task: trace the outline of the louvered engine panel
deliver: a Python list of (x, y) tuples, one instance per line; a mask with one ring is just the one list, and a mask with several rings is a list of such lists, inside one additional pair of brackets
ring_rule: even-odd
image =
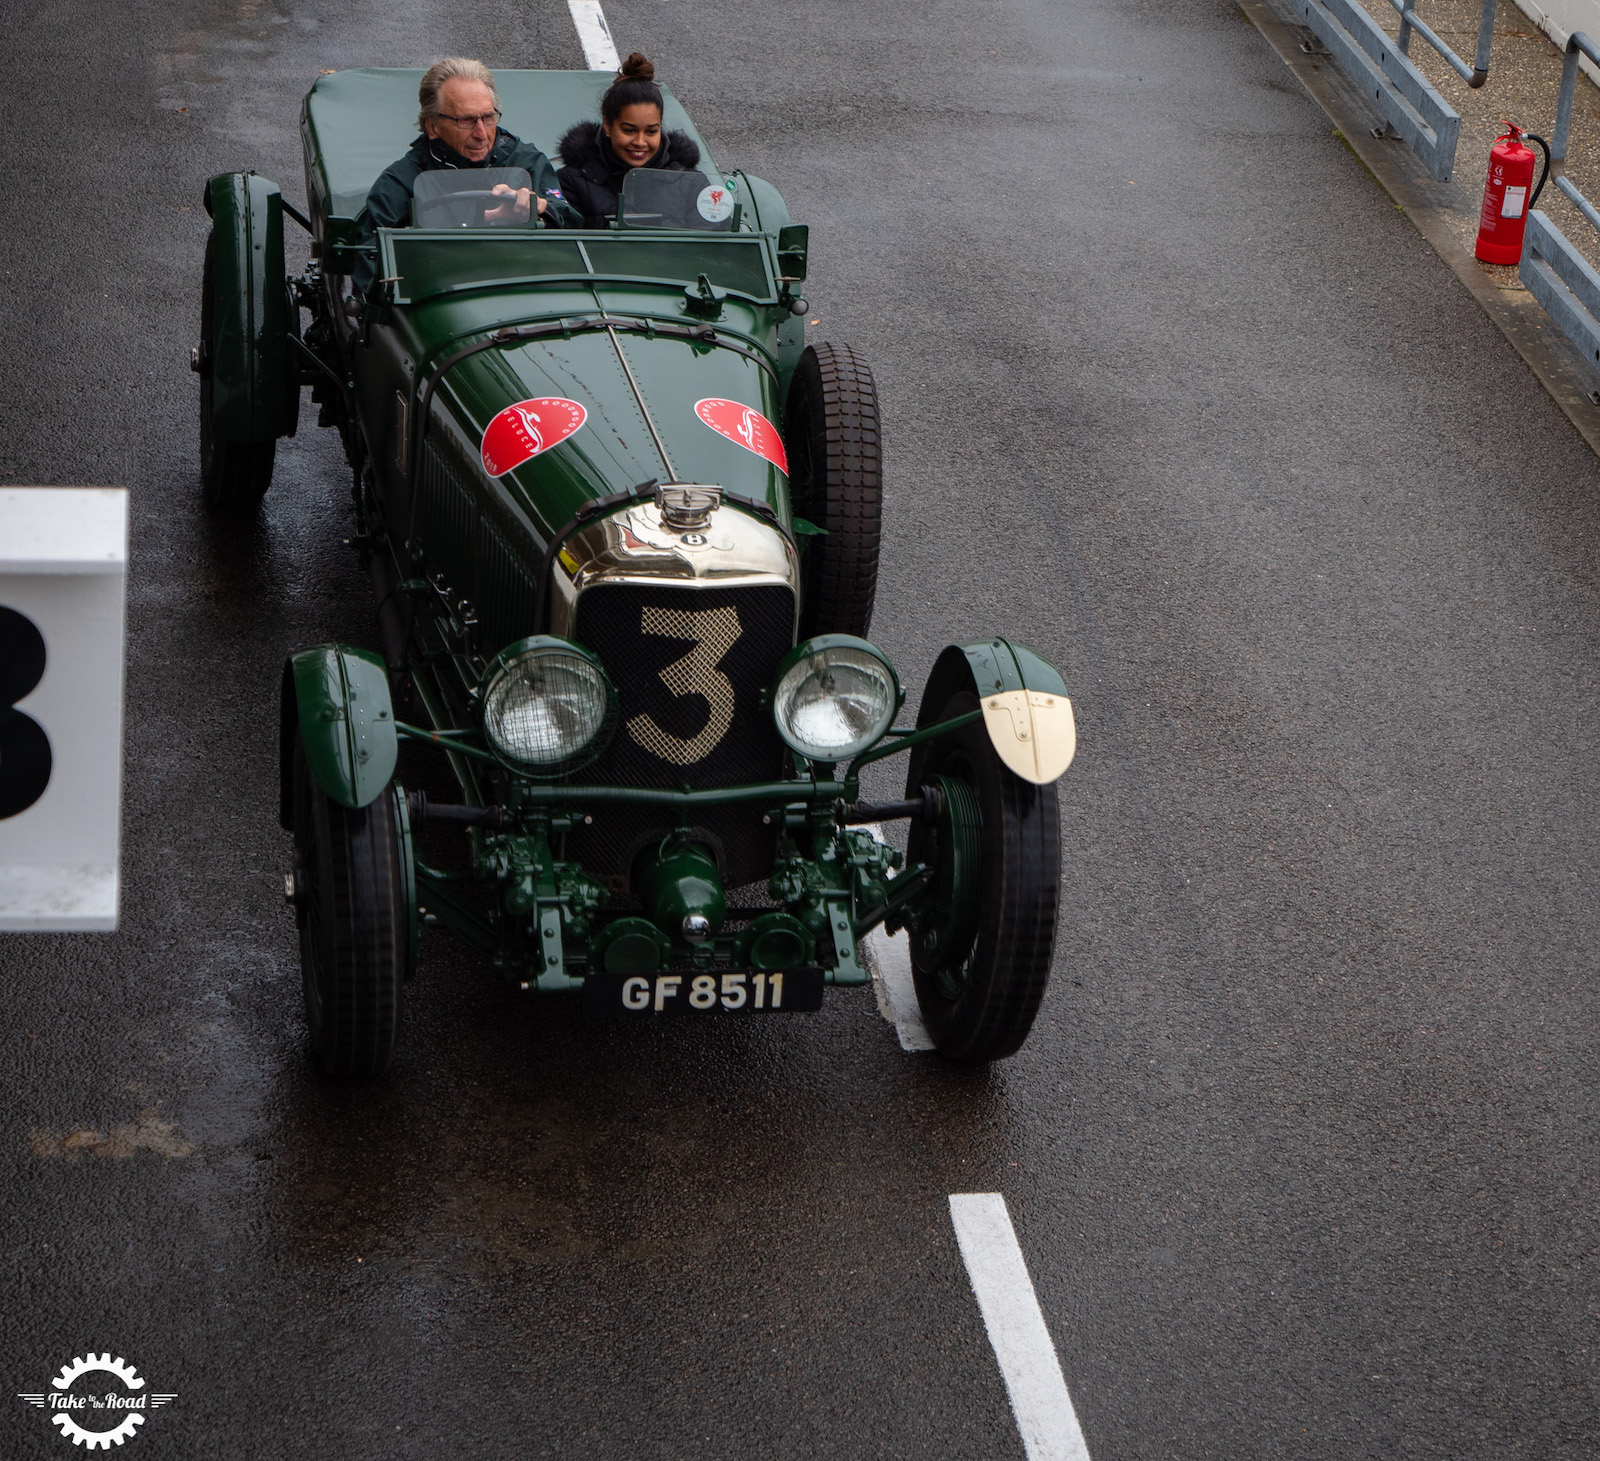
[(456, 468), (435, 451), (430, 441), (425, 450), (411, 534), (425, 549), (428, 573), (442, 573), (454, 596), (471, 604), (478, 622), (477, 647), (486, 658), (533, 630), (536, 596), (532, 573), (498, 527), (482, 511)]

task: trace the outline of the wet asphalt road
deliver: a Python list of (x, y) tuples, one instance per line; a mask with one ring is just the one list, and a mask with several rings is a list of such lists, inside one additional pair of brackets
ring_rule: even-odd
[[(1055, 981), (1030, 1045), (987, 1074), (903, 1054), (864, 990), (790, 1023), (610, 1028), (520, 999), (442, 936), (427, 953), (396, 1069), (372, 1089), (331, 1087), (307, 1063), (275, 805), (275, 682), (286, 649), (327, 638), (376, 643), (369, 593), (341, 542), (346, 482), (336, 441), (305, 423), (253, 528), (219, 530), (198, 513), (192, 376), (206, 175), (252, 165), (302, 199), (297, 102), (317, 70), (473, 53), (506, 65), (582, 65), (564, 5), (2, 4), (0, 30), (34, 140), (0, 158), (0, 482), (127, 483), (133, 491), (124, 922), (117, 936), (0, 937), (0, 1379), (35, 1392), (74, 1354), (109, 1349), (178, 1397), (121, 1454), (157, 1457), (1021, 1457), (1021, 1444), (948, 1226), (947, 1193), (1005, 1193), (1094, 1458), (1593, 1456), (1599, 1446), (1595, 925), (1600, 512), (1595, 461), (1492, 327), (1226, 0), (820, 2), (607, 0), (619, 44), (652, 53), (725, 162), (772, 177), (813, 231), (812, 337), (849, 340), (876, 364), (889, 436), (889, 529), (875, 636), (915, 684), (947, 638), (1011, 630), (1062, 664), (1079, 713), (1081, 755), (1063, 785), (1067, 874)], [(69, 1455), (42, 1413), (13, 1400), (0, 1427), (5, 1456)]]

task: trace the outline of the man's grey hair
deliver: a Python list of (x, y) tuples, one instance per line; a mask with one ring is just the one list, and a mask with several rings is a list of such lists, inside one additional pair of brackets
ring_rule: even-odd
[(440, 91), (444, 82), (453, 79), (461, 79), (482, 83), (494, 94), (498, 108), (498, 96), (490, 70), (483, 62), (471, 58), (451, 57), (436, 61), (426, 72), (419, 87), (419, 130), (425, 131), (425, 121), (440, 116)]

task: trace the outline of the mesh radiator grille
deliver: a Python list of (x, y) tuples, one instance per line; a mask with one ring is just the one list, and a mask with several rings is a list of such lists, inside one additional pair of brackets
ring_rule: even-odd
[[(785, 751), (759, 698), (793, 641), (794, 598), (789, 588), (774, 585), (712, 590), (679, 587), (601, 584), (583, 593), (578, 602), (573, 637), (599, 654), (618, 692), (620, 714), (617, 732), (603, 758), (583, 773), (583, 779), (604, 783), (667, 788), (727, 786), (775, 779), (781, 774)], [(598, 873), (625, 877), (639, 848), (673, 830), (672, 817), (646, 808), (598, 807), (592, 824), (568, 834), (568, 853)], [(722, 854), (724, 880), (730, 888), (769, 874), (776, 832), (762, 823), (760, 807), (710, 809), (694, 819)]]

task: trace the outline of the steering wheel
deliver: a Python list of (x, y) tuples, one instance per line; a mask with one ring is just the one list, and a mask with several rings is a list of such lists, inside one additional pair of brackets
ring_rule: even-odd
[(446, 199), (469, 199), (480, 200), (493, 198), (502, 202), (515, 201), (516, 190), (506, 193), (498, 193), (491, 189), (461, 189), (438, 195), (433, 201), (442, 201)]
[[(486, 215), (509, 204), (515, 207), (516, 193), (500, 193), (480, 188), (455, 190), (428, 200), (419, 211), (419, 222), (424, 211), (440, 215), (422, 224), (429, 227), (469, 227), (524, 226), (535, 214), (537, 204), (530, 194), (530, 218), (525, 220), (510, 216), (491, 220)], [(460, 215), (470, 209), (471, 219), (463, 219)]]

